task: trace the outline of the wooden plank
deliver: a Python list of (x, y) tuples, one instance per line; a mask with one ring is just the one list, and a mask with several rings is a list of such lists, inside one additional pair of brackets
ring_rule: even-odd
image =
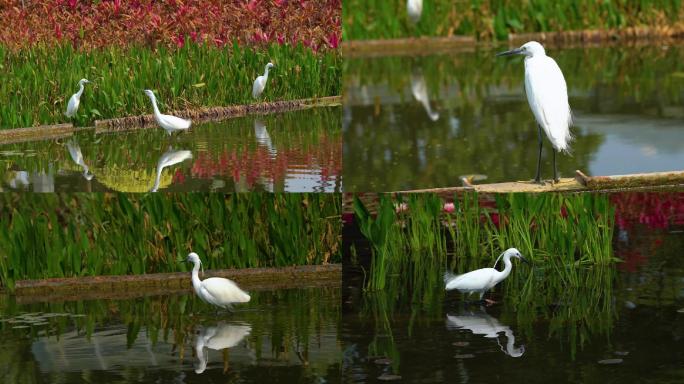
[(355, 40), (342, 42), (341, 49), (345, 58), (388, 56), (413, 56), (422, 54), (426, 55), (438, 53), (470, 51), (474, 50), (476, 41), (473, 37), (467, 36), (453, 36), (449, 37), (430, 37), (408, 38), (377, 40)]
[(75, 127), (70, 123), (62, 124), (47, 125), (32, 127), (0, 130), (0, 144), (11, 144), (30, 141), (44, 140), (67, 137), (71, 136), (76, 131), (89, 128)]
[(575, 180), (581, 185), (592, 190), (621, 189), (652, 187), (677, 186), (684, 185), (684, 171), (660, 172), (622, 175), (604, 176), (588, 176), (577, 169)]

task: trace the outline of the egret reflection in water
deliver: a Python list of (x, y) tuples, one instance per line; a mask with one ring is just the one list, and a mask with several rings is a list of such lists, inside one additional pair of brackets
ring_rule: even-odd
[(188, 150), (176, 150), (169, 149), (159, 158), (157, 166), (157, 170), (154, 184), (150, 192), (156, 192), (159, 187), (161, 175), (164, 168), (180, 163), (188, 159), (192, 159), (192, 152)]
[(67, 146), (70, 155), (73, 161), (78, 165), (83, 168), (83, 177), (89, 181), (93, 179), (94, 175), (90, 173), (89, 168), (86, 164), (83, 157), (79, 144), (74, 140), (67, 142), (66, 146)]
[[(515, 348), (515, 335), (510, 327), (502, 324), (494, 317), (486, 313), (485, 309), (481, 307), (478, 311), (471, 311), (463, 312), (458, 315), (447, 315), (447, 330), (459, 330), (463, 329), (471, 331), (474, 335), (482, 335), (486, 338), (492, 338), (496, 339), (501, 351), (512, 357), (519, 357), (523, 355), (525, 351), (524, 345)], [(501, 345), (499, 338), (502, 331), (507, 339), (506, 346)]]
[(205, 327), (199, 327), (199, 331), (195, 340), (195, 348), (198, 360), (195, 366), (195, 372), (199, 374), (204, 372), (207, 367), (209, 357), (206, 349), (221, 350), (227, 349), (235, 346), (241, 342), (251, 331), (251, 326), (247, 324), (231, 324), (219, 323), (215, 326)]
[(258, 145), (264, 147), (268, 151), (270, 159), (274, 159), (277, 155), (277, 151), (274, 147), (270, 136), (266, 127), (262, 121), (258, 119), (255, 119), (254, 124), (254, 131), (256, 139)]
[(431, 121), (437, 121), (439, 118), (439, 114), (437, 111), (433, 111), (429, 99), (427, 86), (423, 72), (421, 67), (415, 66), (417, 67), (413, 67), (410, 79), (411, 83), (411, 90), (413, 95), (416, 100), (422, 104)]

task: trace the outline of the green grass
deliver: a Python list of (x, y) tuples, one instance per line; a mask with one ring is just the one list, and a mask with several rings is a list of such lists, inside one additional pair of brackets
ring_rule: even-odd
[(340, 95), (341, 68), (341, 54), (337, 51), (327, 51), (317, 55), (304, 46), (272, 45), (267, 49), (258, 50), (236, 46), (221, 49), (203, 45), (189, 44), (173, 51), (162, 47), (156, 50), (134, 47), (123, 49), (114, 47), (82, 53), (69, 45), (48, 48), (37, 47), (15, 52), (0, 47), (0, 69), (3, 73), (3, 81), (0, 85), (0, 129), (68, 122), (64, 114), (68, 100), (78, 89), (77, 82), (84, 77), (95, 83), (86, 85), (75, 122), (78, 126), (92, 124), (94, 120), (152, 113), (151, 103), (142, 90), (154, 89), (162, 111), (253, 103), (251, 92), (254, 79), (262, 74), (266, 63), (271, 61), (276, 65), (269, 73), (269, 81), (261, 100), (269, 101)]
[(467, 35), (485, 40), (492, 39), (507, 40), (509, 33), (517, 33), (590, 29), (609, 29), (636, 26), (673, 25), (679, 21), (684, 14), (684, 9), (681, 0), (603, 1), (585, 0), (574, 1), (532, 0), (486, 0), (482, 1), (462, 0), (424, 0), (421, 20), (415, 25), (410, 24), (406, 14), (406, 1), (364, 0), (349, 0), (343, 2), (343, 40), (370, 39), (383, 39), (422, 35), (432, 36)]
[(176, 261), (191, 251), (199, 253), (206, 269), (289, 266), (339, 262), (340, 206), (340, 196), (335, 194), (238, 194), (234, 195), (187, 193), (166, 195), (86, 194), (61, 194), (45, 195), (3, 194), (0, 199), (0, 286), (12, 290), (16, 280), (58, 277), (134, 274), (161, 272), (187, 271), (190, 266)]

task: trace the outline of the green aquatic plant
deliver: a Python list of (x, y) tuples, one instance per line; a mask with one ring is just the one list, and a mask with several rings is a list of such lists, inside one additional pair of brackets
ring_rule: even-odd
[(188, 271), (190, 266), (175, 261), (180, 256), (185, 256), (191, 250), (201, 254), (206, 269), (263, 267), (333, 263), (340, 261), (340, 196), (335, 194), (237, 194), (233, 195), (188, 193), (139, 195), (113, 194), (2, 194), (0, 200), (0, 287), (12, 290), (16, 280), (58, 277), (137, 274), (160, 272)]
[(273, 44), (264, 49), (242, 47), (236, 44), (221, 48), (200, 44), (189, 44), (179, 49), (130, 47), (125, 49), (114, 47), (104, 48), (85, 53), (77, 50), (69, 44), (50, 48), (39, 46), (15, 52), (0, 47), (0, 66), (5, 76), (0, 88), (0, 99), (4, 103), (0, 115), (0, 129), (68, 122), (64, 115), (68, 98), (76, 91), (78, 80), (84, 77), (94, 82), (83, 94), (78, 114), (73, 121), (78, 125), (93, 124), (94, 120), (152, 113), (150, 100), (143, 93), (144, 88), (154, 90), (165, 113), (175, 110), (254, 103), (251, 93), (252, 83), (270, 60), (278, 67), (272, 72), (268, 89), (262, 97), (267, 101), (296, 99), (340, 95), (341, 53), (331, 50), (317, 55), (305, 47)]
[(410, 23), (407, 16), (405, 1), (390, 2), (382, 0), (349, 0), (342, 3), (343, 21), (343, 40), (396, 38), (421, 35), (434, 36), (467, 35), (484, 40), (494, 39), (505, 40), (512, 33), (559, 31), (591, 29), (618, 29), (633, 26), (645, 26), (662, 25), (675, 26), (684, 14), (684, 8), (680, 0), (645, 0), (633, 2), (578, 0), (580, 1), (522, 0), (505, 1), (501, 0), (468, 1), (464, 0), (442, 0), (424, 1), (421, 20), (415, 25)]

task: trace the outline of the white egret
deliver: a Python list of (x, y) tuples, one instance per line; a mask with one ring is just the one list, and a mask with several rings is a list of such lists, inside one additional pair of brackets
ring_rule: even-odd
[[(512, 264), (510, 260), (513, 257), (518, 258), (524, 262), (528, 262), (520, 253), (516, 248), (509, 248), (498, 257), (503, 257), (505, 267), (501, 272), (493, 268), (484, 268), (462, 274), (457, 276), (447, 272), (444, 277), (444, 281), (446, 285), (445, 290), (452, 290), (456, 289), (461, 292), (470, 294), (475, 293), (480, 293), (479, 299), (481, 302), (485, 292), (492, 288), (497, 284), (505, 279), (510, 273), (512, 269)], [(490, 300), (485, 300), (489, 303), (494, 303)]]
[[(477, 335), (482, 335), (486, 338), (492, 338), (496, 339), (501, 351), (512, 357), (519, 357), (524, 354), (525, 350), (524, 346), (515, 347), (515, 335), (510, 327), (500, 323), (499, 320), (488, 314), (481, 308), (479, 312), (462, 313), (457, 316), (451, 315), (447, 315), (447, 329), (466, 329)], [(507, 339), (506, 347), (502, 346), (499, 341), (499, 334), (503, 332)]]
[(72, 95), (68, 103), (65, 115), (70, 118), (74, 117), (77, 111), (80, 104), (80, 99), (82, 94), (84, 90), (84, 84), (91, 82), (83, 77), (78, 83), (79, 87), (79, 91)]
[(192, 281), (193, 287), (197, 295), (204, 301), (210, 304), (223, 308), (230, 309), (232, 303), (244, 303), (250, 301), (250, 295), (241, 289), (232, 281), (228, 279), (217, 277), (213, 277), (200, 281), (198, 272), (200, 268), (201, 262), (199, 257), (196, 253), (192, 252), (188, 254), (186, 261), (194, 263), (192, 274)]
[(89, 171), (89, 167), (85, 164), (83, 156), (79, 145), (75, 141), (71, 141), (66, 144), (70, 155), (73, 161), (78, 165), (82, 167), (84, 171), (83, 176), (86, 180), (90, 181), (95, 176)]
[(412, 71), (411, 78), (411, 87), (412, 93), (415, 99), (422, 104), (431, 121), (437, 121), (439, 118), (439, 113), (432, 110), (428, 94), (427, 85), (422, 71), (420, 68), (416, 68)]
[(263, 75), (258, 77), (254, 82), (252, 95), (255, 99), (260, 97), (265, 88), (268, 79), (269, 69), (275, 66), (269, 62), (265, 67), (265, 71)]
[(407, 0), (407, 13), (411, 22), (415, 24), (419, 21), (422, 13), (422, 8), (423, 4), (422, 0)]
[(198, 360), (198, 364), (195, 367), (195, 372), (199, 374), (205, 372), (208, 361), (208, 352), (204, 349), (223, 350), (233, 347), (240, 343), (251, 331), (251, 326), (244, 324), (228, 324), (220, 323), (215, 326), (207, 327), (200, 327), (200, 331), (195, 340), (195, 348)]
[(184, 130), (188, 129), (191, 125), (191, 120), (184, 119), (174, 116), (161, 114), (157, 105), (157, 101), (153, 91), (149, 90), (144, 90), (144, 93), (149, 97), (151, 101), (153, 106), (155, 119), (160, 126), (167, 131), (169, 135), (175, 131)]
[(188, 150), (180, 150), (176, 151), (169, 149), (159, 158), (157, 166), (157, 170), (154, 184), (150, 192), (157, 192), (158, 188), (159, 188), (160, 180), (163, 169), (169, 166), (177, 164), (192, 158), (192, 152)]
[(569, 153), (569, 144), (572, 138), (569, 128), (572, 123), (571, 111), (568, 100), (567, 87), (562, 71), (554, 60), (547, 56), (542, 45), (535, 41), (531, 41), (516, 49), (497, 54), (497, 56), (518, 55), (525, 55), (525, 89), (528, 102), (538, 124), (539, 152), (535, 182), (541, 183), (541, 157), (543, 141), (542, 134), (543, 130), (553, 146), (553, 155), (554, 181), (559, 181), (556, 165), (556, 151)]

